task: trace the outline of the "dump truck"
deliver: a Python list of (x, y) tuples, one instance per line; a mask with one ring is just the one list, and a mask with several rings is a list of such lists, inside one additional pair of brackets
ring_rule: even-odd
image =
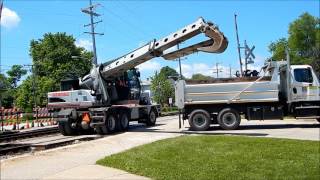
[(176, 81), (175, 88), (176, 106), (181, 110), (183, 120), (188, 120), (191, 129), (198, 131), (207, 130), (211, 124), (218, 124), (222, 129), (229, 130), (237, 129), (241, 121), (241, 116), (248, 120), (263, 120), (282, 119), (286, 116), (291, 116), (301, 119), (317, 119), (320, 123), (320, 91), (319, 80), (316, 74), (310, 65), (290, 65), (290, 58), (287, 54), (287, 61), (268, 61), (262, 69), (261, 76), (235, 78), (231, 78), (203, 81), (190, 81), (180, 80)]
[[(48, 92), (48, 107), (52, 108), (56, 110), (55, 117), (58, 123), (60, 132), (64, 135), (74, 135), (83, 132), (95, 130), (99, 134), (107, 134), (116, 131), (122, 131), (128, 129), (129, 121), (135, 121), (142, 122), (149, 126), (153, 126), (159, 113), (157, 107), (141, 97), (140, 73), (136, 68), (138, 65), (157, 57), (161, 57), (170, 60), (189, 55), (196, 52), (219, 53), (224, 52), (228, 44), (228, 40), (214, 23), (207, 21), (200, 17), (198, 20), (158, 40), (154, 39), (148, 43), (134, 50), (119, 57), (99, 65), (94, 65), (89, 74), (79, 79), (64, 81), (61, 91), (53, 92)], [(204, 34), (208, 39), (190, 45), (177, 50), (167, 51), (171, 48), (200, 34)]]

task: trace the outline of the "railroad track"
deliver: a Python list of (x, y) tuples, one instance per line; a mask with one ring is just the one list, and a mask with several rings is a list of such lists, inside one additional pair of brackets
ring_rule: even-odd
[(55, 133), (58, 133), (59, 131), (57, 126), (55, 126), (53, 127), (44, 128), (38, 129), (25, 131), (15, 132), (3, 134), (0, 135), (0, 143), (13, 141), (21, 139), (30, 138), (40, 136), (47, 135)]
[[(63, 136), (57, 132), (59, 132), (57, 125), (53, 127), (48, 127), (44, 128), (25, 131), (17, 132), (11, 132), (4, 134), (0, 134), (0, 159), (3, 158), (9, 157), (12, 155), (20, 154), (32, 151), (36, 151), (48, 149), (63, 146), (77, 142), (84, 141), (88, 141), (103, 137), (95, 134), (91, 135), (67, 136)], [(166, 117), (158, 121), (161, 122), (172, 121), (176, 117)], [(134, 124), (130, 126), (134, 129), (137, 128)], [(22, 141), (15, 141), (20, 140)]]

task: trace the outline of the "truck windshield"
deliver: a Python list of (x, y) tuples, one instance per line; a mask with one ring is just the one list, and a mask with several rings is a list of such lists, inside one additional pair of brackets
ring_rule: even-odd
[(312, 83), (313, 81), (312, 73), (310, 69), (311, 68), (302, 68), (304, 69), (300, 68), (302, 69), (294, 69), (294, 76), (296, 81), (299, 82), (303, 82)]

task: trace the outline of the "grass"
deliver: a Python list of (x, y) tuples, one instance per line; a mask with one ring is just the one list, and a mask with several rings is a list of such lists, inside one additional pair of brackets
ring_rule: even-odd
[(319, 141), (309, 141), (267, 138), (261, 138), (238, 136), (214, 136), (185, 136), (159, 141), (149, 144), (137, 147), (127, 151), (107, 157), (97, 161), (97, 164), (121, 169), (136, 174), (156, 179), (241, 179), (320, 179), (320, 146)]

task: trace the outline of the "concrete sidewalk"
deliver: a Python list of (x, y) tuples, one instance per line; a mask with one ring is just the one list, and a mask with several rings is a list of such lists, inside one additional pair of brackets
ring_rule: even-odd
[(59, 179), (68, 180), (89, 180), (87, 179), (94, 180), (129, 180), (127, 179), (136, 180), (146, 180), (150, 179), (142, 176), (134, 175), (124, 171), (108, 167), (106, 167), (98, 165), (82, 165), (77, 167), (63, 171), (53, 175), (43, 178), (43, 180), (55, 180)]

